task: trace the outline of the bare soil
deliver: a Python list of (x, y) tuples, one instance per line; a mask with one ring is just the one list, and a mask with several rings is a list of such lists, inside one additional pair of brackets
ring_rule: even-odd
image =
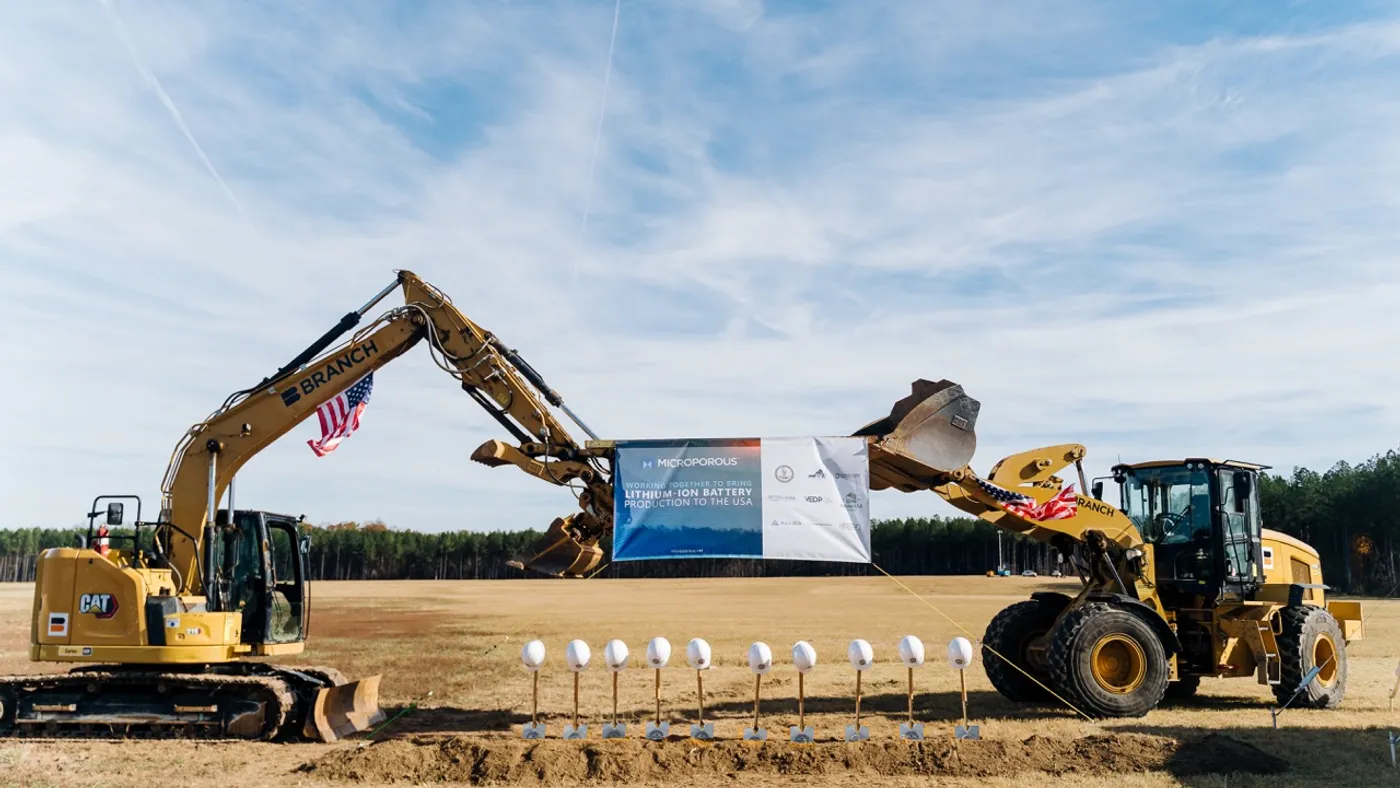
[[(1365, 600), (1366, 638), (1350, 644), (1347, 700), (1335, 711), (1288, 709), (1271, 725), (1272, 693), (1252, 678), (1205, 680), (1195, 699), (1167, 702), (1141, 719), (1088, 720), (1060, 704), (1025, 705), (1009, 702), (993, 690), (979, 663), (966, 671), (969, 721), (980, 726), (982, 741), (953, 741), (963, 713), (957, 673), (942, 662), (944, 645), (956, 635), (978, 638), (994, 613), (1038, 590), (1075, 590), (1076, 583), (1037, 578), (936, 577), (900, 579), (925, 599), (920, 601), (884, 578), (438, 582), (420, 581), (325, 582), (313, 585), (311, 636), (304, 654), (276, 662), (335, 666), (352, 679), (382, 674), (380, 701), (391, 719), (381, 730), (335, 743), (0, 740), (0, 786), (149, 788), (154, 782), (239, 788), (262, 786), (474, 785), (495, 783), (656, 786), (738, 784), (760, 788), (812, 785), (858, 788), (1017, 786), (1048, 780), (1067, 788), (1221, 788), (1395, 785), (1386, 732), (1400, 729), (1400, 715), (1387, 709), (1400, 645), (1400, 601)], [(67, 669), (27, 660), (32, 585), (0, 584), (0, 674)], [(896, 729), (907, 717), (906, 670), (894, 661), (895, 644), (907, 633), (923, 638), (930, 662), (915, 672), (914, 717), (926, 725), (924, 744), (900, 741)], [(693, 742), (684, 736), (698, 715), (697, 675), (685, 665), (685, 643), (703, 636), (714, 649), (714, 667), (704, 678), (706, 720), (715, 723), (716, 742)], [(638, 662), (650, 637), (668, 637), (675, 651), (662, 675), (661, 716), (673, 726), (671, 741), (645, 742), (641, 729), (656, 716), (655, 675)], [(599, 667), (604, 644), (614, 637), (627, 643), (634, 658), (619, 680), (618, 715), (630, 727), (627, 741), (601, 740), (601, 725), (612, 719), (611, 677)], [(870, 727), (871, 742), (847, 745), (843, 727), (853, 721), (855, 673), (844, 657), (853, 637), (873, 644), (877, 664), (863, 676), (862, 723)], [(537, 711), (551, 738), (541, 742), (522, 741), (519, 728), (532, 717), (530, 676), (519, 663), (520, 647), (535, 637), (548, 646)], [(744, 653), (756, 639), (771, 645), (776, 665), (762, 684), (761, 721), (770, 739), (761, 745), (740, 740), (753, 719), (754, 689)], [(590, 727), (585, 743), (559, 739), (574, 713), (573, 679), (562, 663), (564, 646), (575, 637), (589, 642), (595, 663), (580, 675), (579, 720)], [(788, 650), (800, 638), (816, 647), (819, 664), (806, 676), (801, 713), (817, 733), (815, 745), (791, 745), (786, 733), (799, 719), (798, 684)]]
[(838, 774), (870, 778), (912, 776), (1011, 777), (1034, 771), (1047, 775), (1114, 775), (1158, 771), (1187, 776), (1211, 773), (1279, 774), (1287, 770), (1287, 762), (1246, 743), (1215, 734), (1183, 740), (1139, 734), (1109, 734), (1072, 739), (1032, 736), (1023, 741), (933, 739), (921, 742), (823, 743), (796, 746), (786, 742), (713, 741), (700, 743), (676, 736), (661, 742), (634, 739), (578, 743), (566, 741), (530, 742), (459, 737), (414, 737), (380, 742), (363, 749), (341, 750), (301, 769), (329, 780), (377, 783), (556, 784), (563, 782), (623, 783), (747, 777), (751, 775), (816, 776)]

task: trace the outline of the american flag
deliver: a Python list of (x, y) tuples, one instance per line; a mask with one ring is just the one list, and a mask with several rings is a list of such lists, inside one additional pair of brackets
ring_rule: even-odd
[(361, 416), (368, 404), (373, 383), (372, 371), (357, 381), (348, 389), (320, 406), (316, 412), (320, 422), (322, 435), (319, 440), (308, 440), (308, 444), (317, 456), (324, 456), (333, 450), (359, 426)]
[(1077, 514), (1077, 502), (1074, 490), (1074, 485), (1070, 485), (1043, 503), (1038, 503), (1031, 497), (1002, 488), (977, 477), (976, 482), (983, 492), (990, 496), (1004, 509), (1024, 519), (1040, 521), (1071, 518)]

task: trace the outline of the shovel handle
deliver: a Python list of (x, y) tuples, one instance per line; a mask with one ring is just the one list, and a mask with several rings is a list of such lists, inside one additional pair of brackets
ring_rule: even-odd
[(968, 723), (967, 714), (967, 696), (965, 675), (965, 671), (959, 669), (963, 724), (966, 729)]
[(755, 692), (754, 715), (754, 730), (757, 731), (759, 724), (759, 706), (761, 687), (761, 675), (755, 675)]
[(804, 682), (805, 673), (799, 672), (799, 728), (805, 729), (805, 708), (804, 699), (805, 697)]
[(912, 726), (913, 720), (913, 700), (914, 696), (913, 681), (913, 671), (912, 667), (908, 669), (908, 691), (907, 695), (908, 711), (908, 721)]
[(861, 697), (861, 687), (862, 673), (858, 669), (857, 676), (855, 702), (855, 727), (859, 731), (861, 715), (860, 709)]

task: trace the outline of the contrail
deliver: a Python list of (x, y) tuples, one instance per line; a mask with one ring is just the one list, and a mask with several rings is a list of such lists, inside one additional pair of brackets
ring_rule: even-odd
[(157, 95), (208, 171), (244, 219), (248, 218), (240, 202), (214, 166), (186, 124), (180, 112), (155, 75), (146, 67), (129, 35), (126, 27), (109, 0), (98, 0), (108, 13), (136, 68)]
[[(615, 9), (606, 67), (602, 98), (595, 134), (586, 194), (586, 199), (581, 226), (581, 234), (586, 235), (587, 225), (591, 209), (591, 201), (598, 154), (606, 109), (614, 51), (620, 13), (620, 0), (616, 0)], [(575, 280), (578, 272), (578, 259), (576, 256), (572, 275)]]

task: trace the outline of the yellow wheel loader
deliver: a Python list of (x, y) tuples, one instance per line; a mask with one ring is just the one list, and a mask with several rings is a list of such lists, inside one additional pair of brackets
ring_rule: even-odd
[[(1082, 446), (1070, 444), (1037, 449), (1002, 459), (983, 480), (966, 465), (975, 447), (974, 426), (980, 406), (953, 383), (915, 384), (922, 409), (901, 409), (855, 433), (869, 436), (872, 489), (932, 490), (959, 509), (1052, 546), (1083, 583), (1079, 594), (1038, 593), (1001, 611), (988, 625), (981, 642), (987, 676), (1001, 694), (1019, 702), (1054, 702), (1057, 695), (1085, 713), (1105, 717), (1142, 716), (1168, 695), (1191, 696), (1203, 677), (1254, 677), (1292, 707), (1335, 708), (1344, 697), (1347, 676), (1346, 645), (1363, 635), (1361, 603), (1328, 599), (1317, 550), (1289, 535), (1262, 528), (1258, 478), (1265, 465), (1201, 458), (1121, 464), (1111, 470), (1121, 490), (1117, 506), (1102, 500), (1103, 480), (1097, 480), (1086, 496)], [(1058, 473), (1074, 465), (1080, 491), (1064, 488)]]

